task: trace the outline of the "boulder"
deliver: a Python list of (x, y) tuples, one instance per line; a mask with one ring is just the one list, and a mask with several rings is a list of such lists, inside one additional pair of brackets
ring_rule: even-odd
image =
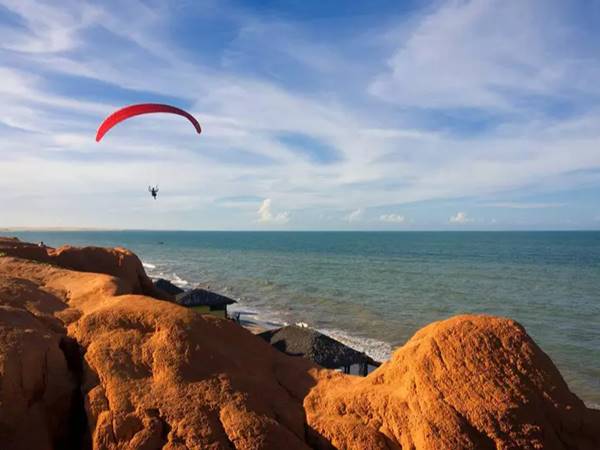
[(366, 378), (341, 379), (337, 376), (322, 380), (311, 390), (304, 403), (314, 445), (325, 448), (330, 444), (336, 448), (353, 449), (376, 448), (457, 449), (536, 448), (563, 449), (600, 449), (600, 411), (588, 409), (568, 388), (556, 367), (519, 324), (509, 319), (487, 316), (466, 315), (431, 324), (418, 332), (385, 363)]

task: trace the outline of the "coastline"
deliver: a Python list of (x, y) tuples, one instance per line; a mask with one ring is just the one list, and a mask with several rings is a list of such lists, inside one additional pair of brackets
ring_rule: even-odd
[[(262, 307), (258, 308), (247, 301), (243, 295), (232, 295), (230, 286), (215, 286), (208, 282), (193, 281), (181, 278), (176, 273), (170, 274), (164, 272), (156, 271), (157, 266), (151, 262), (141, 261), (147, 274), (153, 280), (161, 278), (165, 279), (182, 289), (187, 290), (198, 287), (223, 295), (230, 296), (239, 303), (229, 306), (230, 313), (240, 313), (240, 324), (254, 334), (292, 324), (306, 323), (302, 316), (291, 322), (281, 320), (279, 316), (278, 311)], [(393, 348), (390, 343), (370, 338), (353, 335), (349, 330), (343, 330), (315, 326), (309, 322), (308, 325), (320, 332), (329, 336), (358, 351), (363, 352), (377, 361), (385, 361), (391, 356)]]
[(311, 359), (287, 355), (230, 321), (178, 305), (155, 287), (135, 254), (122, 248), (70, 247), (55, 248), (0, 239), (0, 357), (3, 361), (0, 371), (7, 381), (0, 384), (0, 395), (13, 401), (0, 403), (3, 442), (10, 448), (52, 448), (53, 443), (73, 442), (75, 448), (159, 448), (189, 443), (192, 448), (270, 448), (367, 449), (405, 446), (408, 441), (415, 448), (483, 448), (561, 448), (597, 448), (600, 444), (600, 410), (590, 409), (569, 389), (557, 367), (517, 321), (489, 315), (460, 315), (424, 326), (384, 364), (363, 377), (317, 366)]
[(573, 391), (592, 405), (600, 404), (600, 357), (599, 334), (590, 318), (594, 314), (599, 283), (594, 269), (598, 263), (600, 233), (245, 233), (58, 232), (54, 233), (22, 233), (24, 239), (35, 242), (43, 241), (55, 246), (65, 243), (129, 248), (184, 288), (205, 281), (214, 290), (239, 301), (232, 310), (246, 312), (241, 317), (267, 329), (302, 322), (379, 360), (387, 360), (393, 348), (403, 345), (417, 331), (428, 323), (464, 313), (484, 313), (513, 318), (519, 321), (557, 364)]
[[(253, 334), (258, 334), (268, 330), (279, 328), (291, 324), (284, 321), (277, 321), (277, 311), (265, 310), (258, 310), (245, 302), (243, 296), (233, 296), (238, 303), (230, 307), (231, 312), (240, 313), (239, 325)], [(346, 330), (333, 330), (325, 328), (314, 328), (318, 331), (331, 337), (354, 349), (364, 353), (378, 361), (383, 362), (387, 361), (393, 353), (394, 347), (389, 343), (366, 338), (371, 342), (371, 346), (364, 346), (365, 338), (354, 336)], [(223, 295), (231, 295), (229, 286), (222, 289), (215, 289), (211, 283), (203, 282), (194, 282), (181, 278), (176, 274), (170, 275), (160, 272), (155, 276), (151, 272), (157, 268), (155, 264), (142, 261), (143, 266), (147, 274), (153, 280), (163, 277), (177, 286), (186, 290), (198, 287)], [(584, 402), (588, 408), (600, 409), (600, 403), (583, 398)], [(372, 352), (375, 347), (381, 347), (381, 351)]]

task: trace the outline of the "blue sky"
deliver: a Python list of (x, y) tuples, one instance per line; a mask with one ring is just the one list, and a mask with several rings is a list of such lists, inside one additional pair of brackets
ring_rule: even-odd
[[(415, 1), (329, 2), (153, 1), (107, 2), (0, 0), (0, 226), (143, 228), (164, 229), (338, 229), (342, 230), (487, 229), (600, 229), (600, 3), (596, 1)], [(199, 138), (187, 121), (166, 115), (138, 117), (113, 129), (99, 145), (94, 140), (96, 129), (104, 117), (117, 107), (136, 102), (168, 102), (190, 110), (204, 126)], [(160, 200), (153, 201), (145, 189), (150, 184), (160, 184)]]

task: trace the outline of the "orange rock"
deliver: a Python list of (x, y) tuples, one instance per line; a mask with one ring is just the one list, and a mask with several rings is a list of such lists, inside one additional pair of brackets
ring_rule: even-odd
[(518, 324), (510, 320), (485, 316), (462, 316), (426, 326), (393, 355), (392, 359), (364, 379), (318, 368), (304, 359), (286, 356), (232, 322), (203, 315), (171, 303), (138, 294), (151, 292), (138, 258), (127, 250), (65, 247), (57, 250), (0, 239), (0, 303), (0, 448), (47, 449), (90, 445), (93, 449), (276, 449), (339, 448), (343, 449), (600, 448), (600, 412), (588, 409), (567, 387), (554, 365)]
[(367, 448), (468, 449), (493, 448), (585, 448), (589, 449), (600, 448), (600, 411), (590, 410), (570, 391), (552, 362), (517, 323), (511, 320), (486, 316), (460, 316), (424, 327), (405, 345), (394, 353), (392, 359), (365, 378), (342, 383), (336, 378), (320, 381), (304, 401), (308, 423), (314, 430), (316, 436), (328, 440), (337, 448), (358, 449)]
[(69, 370), (66, 358), (61, 348), (64, 343), (60, 325), (43, 312), (43, 308), (54, 308), (61, 302), (50, 294), (23, 280), (13, 279), (0, 275), (0, 449), (49, 449), (62, 446), (70, 439), (65, 430), (70, 416), (72, 396), (77, 385)]
[(90, 247), (80, 248), (68, 246), (63, 246), (56, 249), (50, 247), (21, 242), (15, 238), (0, 238), (0, 254), (38, 261), (82, 272), (91, 272), (107, 274), (120, 279), (122, 283), (126, 283), (129, 292), (143, 294), (169, 301), (170, 296), (155, 288), (151, 281), (146, 274), (138, 257), (128, 250), (120, 247), (114, 248)]

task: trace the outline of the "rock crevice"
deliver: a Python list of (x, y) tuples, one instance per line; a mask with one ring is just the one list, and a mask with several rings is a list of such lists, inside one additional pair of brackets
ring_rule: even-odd
[(75, 449), (87, 450), (92, 448), (91, 438), (85, 405), (85, 400), (83, 390), (83, 352), (76, 340), (68, 336), (64, 336), (60, 338), (59, 347), (63, 352), (68, 369), (73, 379), (74, 383), (69, 410), (66, 419), (65, 432), (62, 438), (54, 447), (67, 450), (77, 450)]

